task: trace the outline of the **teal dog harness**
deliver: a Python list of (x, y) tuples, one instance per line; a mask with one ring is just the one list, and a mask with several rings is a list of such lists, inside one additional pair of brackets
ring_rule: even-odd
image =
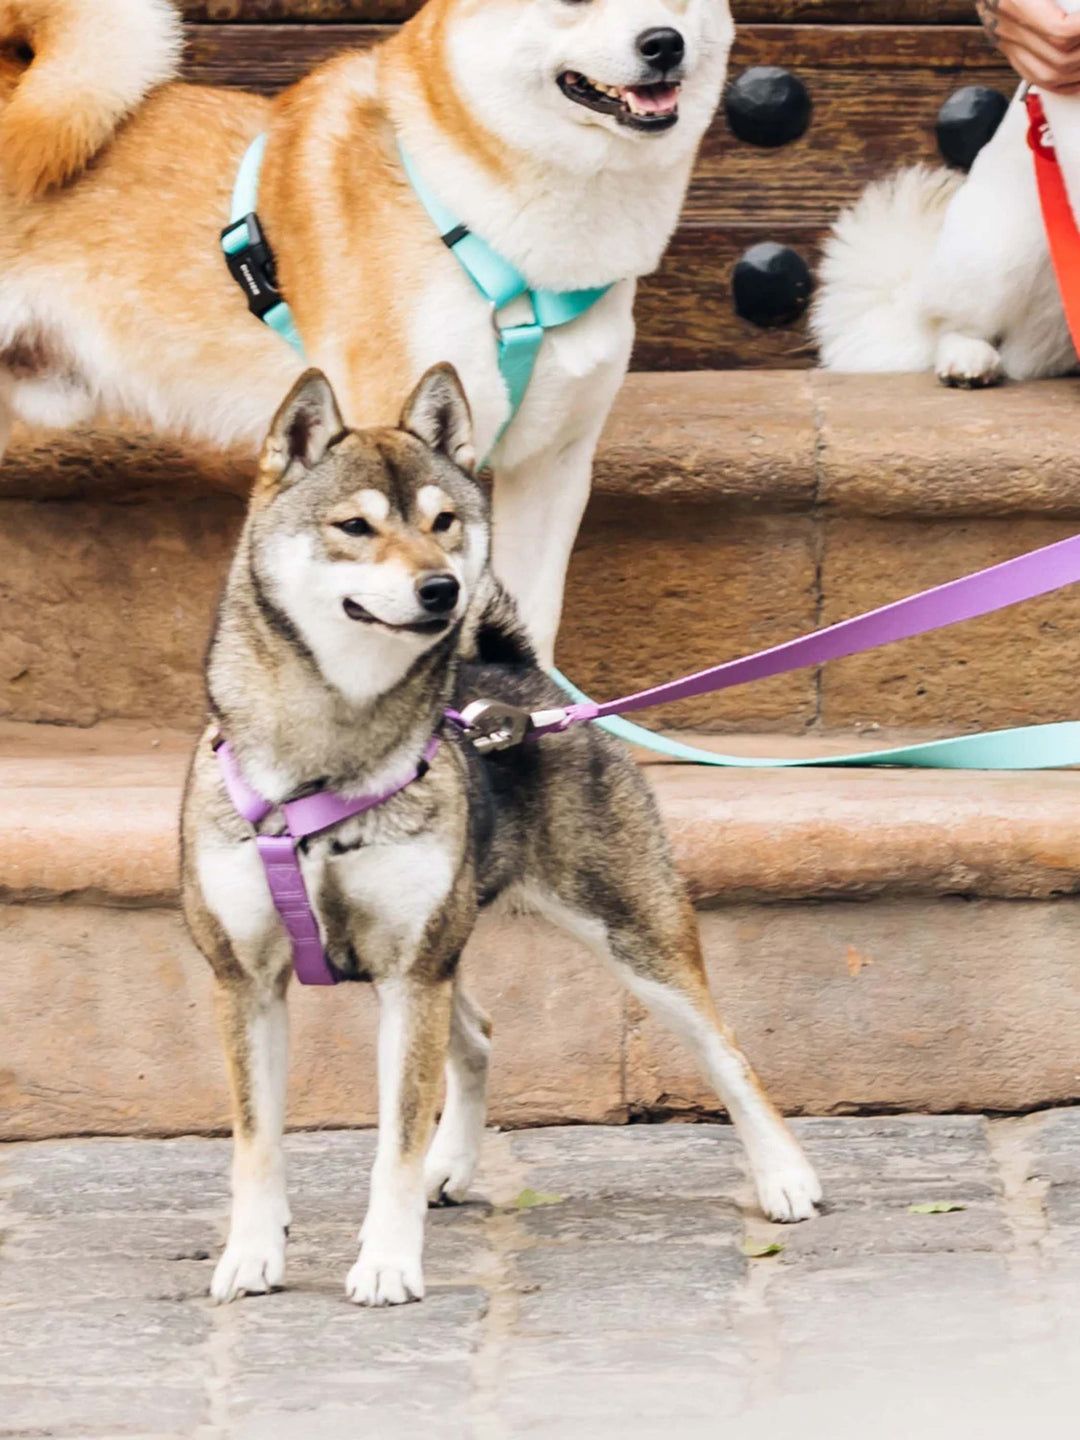
[[(515, 267), (494, 251), (489, 244), (458, 221), (422, 182), (411, 159), (402, 152), (402, 163), (416, 195), (447, 246), (489, 304), (497, 341), (498, 366), (508, 392), (511, 410), (496, 440), (496, 444), (519, 410), (531, 380), (546, 330), (563, 327), (589, 311), (612, 286), (564, 292), (533, 288)], [(499, 325), (499, 311), (524, 295), (532, 306), (532, 321), (505, 328)]]
[[(498, 366), (508, 392), (510, 411), (496, 438), (496, 445), (520, 408), (533, 374), (546, 331), (564, 326), (584, 315), (611, 287), (562, 292), (531, 287), (523, 275), (452, 214), (422, 181), (411, 159), (401, 152), (402, 164), (416, 195), (446, 245), (489, 305), (497, 343)], [(290, 308), (278, 290), (273, 255), (257, 218), (259, 180), (267, 139), (264, 133), (251, 144), (242, 161), (233, 194), (230, 225), (222, 232), (222, 244), (231, 273), (245, 292), (252, 313), (277, 332), (303, 356), (304, 346)], [(525, 323), (502, 327), (499, 312), (523, 296), (531, 304), (532, 318)]]

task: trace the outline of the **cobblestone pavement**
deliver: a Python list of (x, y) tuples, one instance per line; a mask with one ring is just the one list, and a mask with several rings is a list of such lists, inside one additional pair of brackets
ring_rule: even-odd
[[(768, 1225), (753, 1208), (738, 1145), (727, 1126), (572, 1128), (489, 1135), (474, 1202), (430, 1217), (425, 1303), (379, 1313), (352, 1308), (343, 1297), (373, 1149), (370, 1133), (298, 1134), (289, 1140), (294, 1211), (288, 1291), (217, 1309), (205, 1297), (214, 1256), (223, 1238), (228, 1150), (225, 1141), (73, 1141), (8, 1146), (0, 1156), (0, 1435), (130, 1437), (500, 1440), (515, 1436), (606, 1440), (864, 1436), (892, 1440), (1040, 1435), (1075, 1436), (1080, 1418), (1080, 1110), (1015, 1119), (948, 1117), (818, 1119), (795, 1122), (826, 1183), (828, 1213), (794, 1229)], [(914, 1213), (910, 1207), (939, 1201), (965, 1207), (946, 1213)], [(751, 1259), (776, 1240), (781, 1252)]]

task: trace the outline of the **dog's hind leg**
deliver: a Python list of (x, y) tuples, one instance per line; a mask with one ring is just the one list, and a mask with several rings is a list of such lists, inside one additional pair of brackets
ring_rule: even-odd
[(1001, 355), (996, 347), (988, 341), (974, 336), (948, 331), (939, 337), (935, 357), (935, 372), (942, 383), (953, 388), (972, 389), (989, 387), (1001, 379), (1003, 367)]
[(606, 896), (594, 885), (592, 890), (603, 898), (603, 918), (560, 906), (542, 908), (613, 964), (616, 973), (638, 999), (687, 1044), (709, 1082), (716, 1089), (745, 1147), (756, 1190), (764, 1213), (772, 1220), (790, 1222), (811, 1218), (822, 1193), (815, 1173), (784, 1121), (763, 1090), (749, 1062), (738, 1047), (733, 1033), (721, 1022), (710, 994), (694, 909), (675, 877), (667, 890), (656, 867), (667, 863), (654, 853), (648, 884), (626, 885)]
[(1015, 101), (991, 142), (980, 152), (969, 176), (949, 202), (935, 250), (914, 290), (922, 315), (936, 332), (934, 370), (942, 383), (962, 389), (994, 385), (1004, 374), (1015, 380), (1066, 371), (1075, 361), (1051, 267), (1031, 153), (1027, 141), (1028, 120), (1023, 103)]
[(735, 1036), (720, 1020), (707, 985), (697, 934), (663, 959), (668, 963), (659, 965), (641, 954), (637, 937), (620, 940), (614, 951), (622, 978), (636, 997), (687, 1044), (702, 1071), (717, 1092), (745, 1146), (758, 1198), (765, 1215), (774, 1221), (793, 1222), (811, 1218), (823, 1194), (815, 1172), (777, 1110), (764, 1091), (750, 1063), (738, 1047)]
[(449, 1044), (453, 987), (451, 979), (430, 977), (414, 972), (377, 984), (381, 1014), (378, 1045), (379, 1104), (379, 1141), (372, 1174), (369, 1207), (360, 1234), (360, 1255), (345, 1281), (348, 1298), (358, 1304), (374, 1306), (395, 1305), (423, 1298), (422, 1248), (427, 1201), (424, 1171)]
[(458, 1203), (463, 1200), (474, 1177), (479, 1160), (486, 1116), (488, 1076), (492, 1028), (489, 1017), (466, 993), (459, 973), (455, 978), (448, 1061), (446, 1069), (446, 1100), (436, 1134), (425, 1163), (424, 1178), (429, 1203)]
[(234, 1148), (232, 1179), (232, 1213), (228, 1243), (216, 1268), (211, 1285), (211, 1298), (222, 1304), (243, 1295), (264, 1294), (283, 1285), (286, 1239), (290, 1221), (282, 1140), (286, 1104), (288, 1025), (284, 988), (287, 978), (277, 981), (245, 975), (223, 979), (217, 987), (217, 1012), (226, 1055), (233, 1104)]

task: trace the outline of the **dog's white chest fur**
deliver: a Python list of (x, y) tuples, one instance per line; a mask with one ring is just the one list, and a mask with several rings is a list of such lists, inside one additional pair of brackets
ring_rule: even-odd
[[(383, 843), (371, 843), (336, 855), (326, 843), (300, 856), (301, 871), (324, 944), (342, 941), (329, 921), (343, 910), (348, 931), (361, 942), (356, 946), (359, 962), (366, 968), (373, 957), (398, 960), (406, 967), (414, 957), (428, 923), (446, 901), (454, 879), (454, 859), (446, 845), (437, 837), (425, 835)], [(227, 933), (242, 960), (261, 952), (273, 941), (284, 964), (289, 943), (271, 897), (263, 866), (255, 847), (203, 843), (197, 853), (197, 872), (208, 907)], [(355, 826), (345, 825), (334, 836), (347, 845)]]
[[(324, 846), (318, 854), (305, 858), (303, 865), (308, 893), (319, 897), (329, 892), (343, 899), (352, 919), (351, 927), (361, 938), (359, 961), (366, 967), (372, 956), (392, 957), (408, 965), (414, 958), (430, 920), (446, 902), (454, 879), (454, 858), (441, 838), (425, 835), (386, 843), (372, 843), (336, 856)], [(327, 907), (323, 904), (320, 918), (325, 936)], [(347, 840), (347, 826), (340, 837)]]

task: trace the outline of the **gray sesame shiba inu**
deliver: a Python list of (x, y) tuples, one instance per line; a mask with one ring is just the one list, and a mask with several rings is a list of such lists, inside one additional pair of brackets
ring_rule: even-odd
[[(299, 842), (298, 862), (332, 976), (375, 984), (379, 1000), (379, 1142), (359, 1257), (345, 1284), (359, 1305), (397, 1304), (423, 1296), (422, 1247), (426, 1204), (463, 1199), (474, 1176), (483, 1132), (491, 1026), (462, 986), (457, 963), (481, 909), (504, 900), (536, 907), (592, 945), (639, 997), (688, 1041), (745, 1141), (761, 1205), (770, 1218), (792, 1222), (810, 1216), (821, 1193), (814, 1173), (716, 1014), (708, 989), (693, 909), (677, 876), (649, 789), (618, 742), (591, 725), (483, 755), (444, 715), (482, 696), (534, 710), (556, 706), (564, 698), (538, 667), (512, 603), (490, 575), (487, 503), (475, 479), (470, 413), (455, 372), (444, 365), (428, 372), (406, 405), (399, 427), (354, 432), (344, 426), (329, 382), (316, 370), (303, 375), (278, 414), (263, 454), (245, 527), (224, 594), (207, 665), (212, 724), (194, 754), (183, 813), (183, 901), (191, 931), (214, 969), (234, 1107), (233, 1211), (230, 1238), (211, 1285), (217, 1301), (268, 1291), (282, 1284), (289, 1213), (282, 1148), (286, 1079), (286, 997), (294, 956), (254, 840), (283, 832), (280, 807), (320, 794), (381, 797), (372, 808)], [(254, 825), (236, 810), (213, 747), (224, 740), (247, 785), (267, 801), (268, 817)], [(444, 1069), (447, 1099), (434, 1129)]]

